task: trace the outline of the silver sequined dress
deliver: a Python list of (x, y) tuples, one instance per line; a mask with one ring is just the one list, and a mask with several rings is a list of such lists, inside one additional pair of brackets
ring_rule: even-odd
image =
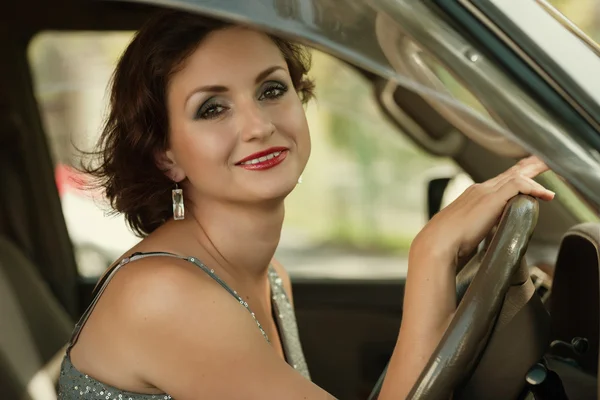
[[(106, 277), (93, 301), (77, 324), (67, 348), (67, 353), (62, 363), (59, 381), (59, 400), (81, 399), (126, 400), (168, 400), (173, 398), (167, 394), (144, 394), (129, 392), (107, 385), (77, 370), (73, 365), (69, 356), (69, 351), (76, 342), (80, 332), (108, 284), (121, 267), (130, 262), (147, 257), (156, 256), (180, 258), (193, 263), (204, 271), (234, 297), (240, 304), (248, 310), (250, 318), (253, 318), (265, 339), (269, 341), (268, 337), (246, 302), (211, 270), (194, 257), (185, 257), (162, 252), (154, 253), (137, 253), (122, 260)], [(273, 311), (285, 354), (286, 361), (309, 380), (310, 378), (307, 366), (302, 350), (298, 334), (295, 315), (279, 276), (274, 268), (270, 266), (268, 272), (271, 287)]]

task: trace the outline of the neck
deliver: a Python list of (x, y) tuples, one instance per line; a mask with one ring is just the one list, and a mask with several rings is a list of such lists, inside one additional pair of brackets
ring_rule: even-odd
[(275, 201), (270, 204), (262, 204), (253, 206), (204, 200), (202, 203), (190, 204), (186, 217), (189, 221), (193, 237), (208, 253), (211, 258), (230, 275), (242, 280), (254, 280), (264, 278), (265, 274), (279, 242), (284, 216), (284, 204), (282, 200)]

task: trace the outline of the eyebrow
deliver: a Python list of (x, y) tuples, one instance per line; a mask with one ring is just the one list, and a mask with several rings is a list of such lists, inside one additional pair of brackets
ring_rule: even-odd
[[(194, 90), (188, 95), (186, 99), (186, 103), (192, 95), (200, 92), (223, 93), (229, 90), (226, 86), (218, 85), (211, 85), (207, 86), (200, 87)], [(266, 69), (257, 75), (255, 80), (255, 84), (259, 83), (274, 72), (278, 70), (284, 70), (283, 66), (273, 66)]]
[(284, 70), (284, 68), (280, 66), (273, 66), (269, 68), (268, 68), (259, 74), (257, 76), (255, 80), (255, 84), (259, 83), (267, 77), (274, 72), (278, 70)]

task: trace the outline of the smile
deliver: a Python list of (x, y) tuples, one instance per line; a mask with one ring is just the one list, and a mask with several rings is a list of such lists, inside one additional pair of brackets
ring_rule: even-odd
[(256, 153), (240, 161), (236, 165), (248, 170), (264, 170), (272, 168), (279, 164), (286, 158), (289, 151), (285, 148), (272, 148), (265, 151), (258, 153)]
[(249, 161), (241, 163), (241, 165), (257, 164), (274, 158), (280, 155), (283, 152), (276, 152), (262, 157), (253, 159)]

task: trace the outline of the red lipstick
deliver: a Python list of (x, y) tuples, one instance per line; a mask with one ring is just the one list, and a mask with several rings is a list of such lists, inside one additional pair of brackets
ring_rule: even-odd
[(273, 147), (250, 155), (237, 162), (236, 165), (248, 170), (264, 170), (272, 168), (281, 163), (286, 158), (289, 151), (287, 147)]

